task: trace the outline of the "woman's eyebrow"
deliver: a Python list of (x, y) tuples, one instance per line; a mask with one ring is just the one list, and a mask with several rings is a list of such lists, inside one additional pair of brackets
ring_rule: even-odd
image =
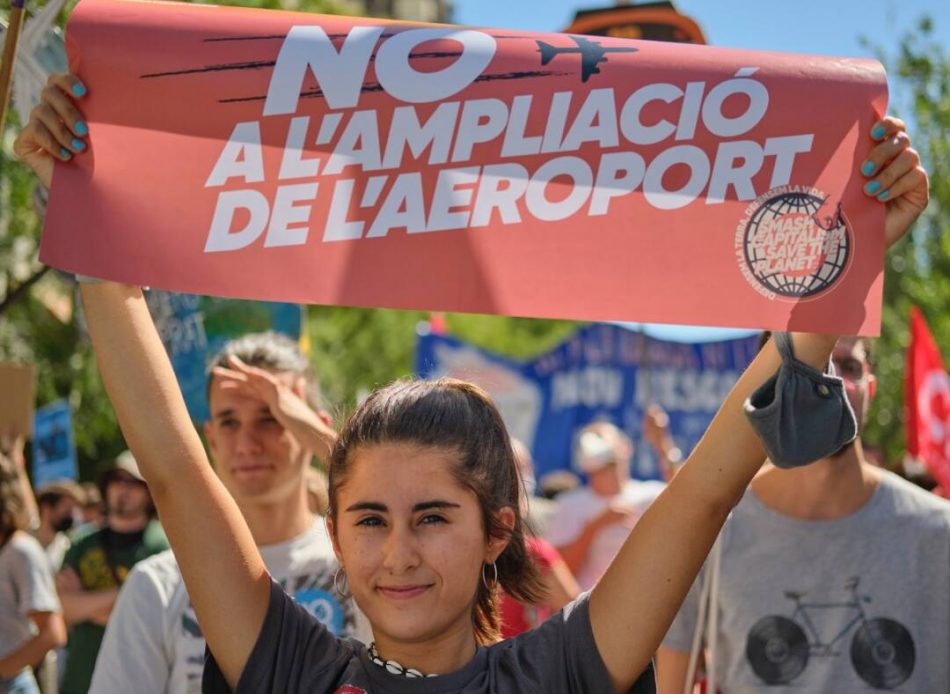
[[(415, 504), (412, 509), (413, 513), (427, 510), (460, 508), (460, 504), (444, 500), (430, 500)], [(388, 512), (388, 507), (383, 503), (371, 501), (362, 501), (354, 504), (345, 509), (345, 512), (367, 511)]]
[(388, 510), (387, 506), (379, 502), (365, 501), (358, 502), (345, 509), (345, 512), (365, 511), (370, 510), (370, 511), (387, 512)]
[(419, 503), (413, 506), (413, 512), (435, 509), (439, 509), (460, 508), (460, 505), (456, 503), (443, 500), (433, 500)]

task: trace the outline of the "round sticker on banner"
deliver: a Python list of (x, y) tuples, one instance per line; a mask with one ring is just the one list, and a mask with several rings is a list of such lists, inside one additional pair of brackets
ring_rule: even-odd
[(315, 618), (323, 624), (335, 635), (340, 635), (344, 625), (344, 611), (336, 597), (329, 593), (316, 588), (310, 588), (296, 592), (293, 596), (294, 600), (303, 607)]
[(785, 186), (770, 190), (750, 204), (736, 230), (735, 243), (736, 255), (742, 273), (754, 288), (768, 298), (803, 299), (823, 293), (835, 285), (847, 268), (852, 248), (852, 233), (839, 204), (831, 204), (827, 195), (817, 189), (799, 186)]

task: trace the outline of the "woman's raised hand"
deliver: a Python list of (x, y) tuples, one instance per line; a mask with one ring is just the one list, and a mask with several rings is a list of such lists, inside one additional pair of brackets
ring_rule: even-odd
[(865, 193), (886, 204), (885, 238), (888, 248), (902, 238), (927, 206), (929, 199), (929, 183), (927, 173), (923, 168), (918, 154), (913, 148), (903, 120), (891, 117), (886, 117), (872, 127), (870, 137), (879, 144), (873, 147), (861, 168), (862, 174), (869, 179), (864, 186)]
[(42, 93), (40, 102), (31, 113), (30, 119), (17, 138), (14, 144), (14, 153), (35, 172), (42, 183), (48, 188), (51, 184), (55, 160), (66, 162), (87, 149), (88, 126), (74, 101), (86, 95), (87, 89), (74, 74), (57, 74), (50, 77)]

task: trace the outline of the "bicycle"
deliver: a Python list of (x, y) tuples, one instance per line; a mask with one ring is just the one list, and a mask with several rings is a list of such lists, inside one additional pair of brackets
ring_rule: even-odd
[[(808, 603), (802, 601), (806, 593), (785, 590), (784, 596), (796, 603), (791, 618), (779, 615), (766, 616), (755, 623), (749, 633), (746, 646), (746, 656), (756, 675), (769, 685), (787, 684), (800, 675), (812, 657), (838, 657), (841, 653), (834, 648), (849, 632), (857, 626), (850, 645), (850, 658), (855, 671), (867, 683), (876, 689), (893, 689), (908, 679), (913, 672), (916, 656), (914, 641), (908, 629), (895, 620), (882, 617), (868, 618), (863, 605), (871, 602), (871, 597), (857, 592), (860, 577), (851, 577), (844, 586), (852, 595), (846, 602)], [(848, 609), (853, 611), (853, 616), (834, 638), (827, 642), (823, 641), (810, 615), (811, 610)]]

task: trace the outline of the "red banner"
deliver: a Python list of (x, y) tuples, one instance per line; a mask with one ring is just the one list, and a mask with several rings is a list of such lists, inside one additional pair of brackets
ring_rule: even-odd
[(56, 171), (42, 259), (68, 271), (179, 291), (247, 298), (597, 320), (628, 320), (872, 334), (879, 328), (883, 246), (883, 208), (865, 195), (857, 171), (871, 146), (867, 133), (886, 106), (886, 79), (879, 63), (616, 39), (436, 26), (173, 3), (82, 0), (72, 16), (67, 32), (71, 64), (90, 89), (82, 105), (90, 125), (92, 149)]
[(911, 333), (907, 356), (905, 402), (905, 412), (907, 448), (908, 455), (923, 462), (943, 489), (950, 490), (950, 376), (944, 366), (939, 350), (920, 310), (912, 306), (910, 314), (910, 327)]

